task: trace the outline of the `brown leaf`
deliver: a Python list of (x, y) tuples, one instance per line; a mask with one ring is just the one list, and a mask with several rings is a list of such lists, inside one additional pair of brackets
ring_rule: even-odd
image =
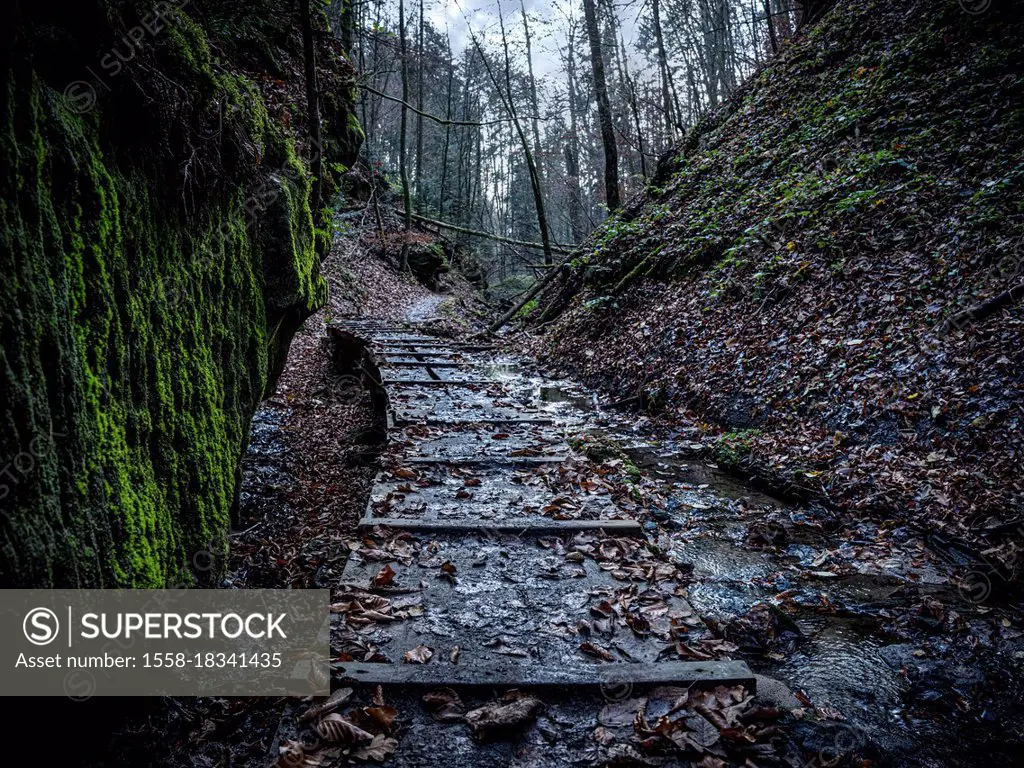
[(292, 740), (286, 740), (279, 748), (279, 757), (277, 763), (277, 768), (301, 768), (305, 761), (306, 756), (305, 751), (305, 745), (300, 742)]
[(614, 661), (615, 657), (608, 651), (590, 642), (585, 642), (580, 645), (580, 650), (588, 654), (606, 661)]
[(450, 688), (440, 688), (428, 692), (422, 696), (423, 705), (438, 720), (442, 722), (457, 722), (463, 720), (465, 711), (463, 703), (457, 692)]
[(396, 752), (398, 744), (396, 739), (385, 736), (382, 733), (374, 736), (370, 744), (363, 746), (352, 752), (352, 756), (360, 760), (370, 760), (383, 763), (392, 755)]
[(598, 723), (603, 726), (614, 727), (621, 727), (633, 724), (636, 714), (644, 709), (647, 703), (647, 698), (628, 698), (621, 701), (613, 701), (605, 705), (598, 714)]
[(371, 734), (360, 728), (344, 717), (336, 713), (331, 713), (323, 718), (316, 726), (317, 733), (328, 742), (350, 745), (360, 744), (369, 742), (374, 738)]
[(486, 742), (517, 735), (535, 719), (537, 711), (542, 707), (542, 702), (532, 695), (513, 690), (505, 694), (502, 698), (467, 713), (465, 719), (477, 739)]
[(354, 691), (350, 688), (341, 688), (331, 694), (325, 701), (315, 702), (298, 718), (298, 723), (304, 723), (318, 718), (336, 709), (348, 699)]
[(387, 733), (391, 732), (394, 721), (397, 715), (397, 709), (385, 705), (383, 706), (368, 707), (361, 709), (362, 713), (372, 720), (375, 725)]
[(433, 656), (433, 650), (424, 645), (420, 645), (404, 654), (402, 659), (407, 663), (427, 664)]
[(390, 586), (392, 583), (396, 574), (393, 568), (389, 565), (385, 565), (378, 574), (373, 578), (373, 585), (376, 587)]
[(627, 613), (624, 618), (625, 622), (636, 635), (643, 637), (650, 633), (650, 623), (646, 617), (639, 613)]

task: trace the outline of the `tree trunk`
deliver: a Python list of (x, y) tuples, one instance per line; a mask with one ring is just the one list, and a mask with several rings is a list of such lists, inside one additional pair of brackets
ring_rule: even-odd
[(591, 58), (601, 134), (605, 160), (604, 182), (606, 203), (609, 213), (613, 212), (620, 207), (620, 197), (618, 175), (618, 155), (612, 115), (607, 88), (602, 46), (595, 5), (595, 0), (583, 0), (587, 32), (589, 38)]
[(455, 65), (451, 52), (450, 37), (447, 44), (448, 62), (448, 73), (446, 95), (446, 108), (445, 117), (449, 122), (445, 127), (445, 132), (441, 163), (441, 176), (439, 186), (438, 202), (439, 218), (443, 219), (446, 188), (451, 131), (453, 86)]
[[(521, 0), (521, 9), (523, 20), (526, 48), (529, 82), (531, 108), (533, 113), (532, 118), (532, 130), (534, 145), (534, 156), (537, 163), (537, 170), (538, 182), (543, 190), (543, 169), (539, 161), (541, 150), (539, 127), (539, 104), (532, 60), (531, 36), (525, 9), (525, 0)], [(545, 264), (552, 264), (550, 254), (545, 253)]]
[(313, 214), (315, 225), (319, 226), (321, 222), (321, 203), (323, 168), (322, 147), (315, 50), (310, 7), (310, 0), (299, 0), (303, 45), (308, 119), (311, 144), (311, 153), (310, 162), (313, 179), (310, 204)]
[(418, 205), (422, 205), (424, 198), (422, 185), (423, 181), (423, 142), (424, 120), (423, 116), (424, 108), (424, 69), (425, 65), (424, 44), (424, 5), (423, 0), (419, 0), (417, 74), (417, 127), (415, 177), (415, 192)]
[(762, 0), (770, 45), (772, 54), (777, 54), (779, 49), (778, 40), (776, 36), (775, 27), (772, 18), (770, 4), (769, 0)]
[(400, 270), (408, 271), (408, 256), (410, 244), (408, 239), (409, 233), (412, 228), (412, 206), (407, 164), (407, 118), (409, 94), (409, 82), (407, 60), (407, 38), (405, 20), (405, 5), (404, 0), (399, 0), (399, 16), (402, 98), (400, 126), (399, 160), (401, 181), (403, 193), (403, 202), (405, 210), (404, 223), (405, 235), (403, 242), (400, 259)]
[(550, 238), (543, 198), (543, 194), (535, 161), (524, 130), (518, 118), (511, 90), (510, 63), (508, 52), (508, 46), (501, 9), (499, 4), (498, 11), (503, 46), (505, 53), (505, 78), (508, 92), (504, 93), (472, 29), (470, 33), (473, 42), (491, 82), (511, 120), (524, 154), (531, 182), (541, 240), (544, 245), (545, 262), (551, 259)]
[(652, 12), (658, 63), (661, 85), (662, 104), (666, 134), (666, 145), (670, 146), (674, 142), (675, 132), (670, 87), (670, 76), (660, 16), (660, 0), (652, 0)]
[(579, 148), (577, 111), (576, 71), (574, 46), (575, 40), (574, 29), (570, 28), (568, 36), (566, 63), (568, 108), (570, 121), (570, 128), (565, 147), (565, 155), (569, 202), (569, 217), (573, 243), (580, 243), (585, 236), (580, 185)]
[(637, 139), (637, 146), (640, 159), (640, 167), (642, 176), (645, 181), (648, 175), (646, 166), (645, 147), (642, 130), (641, 120), (637, 103), (636, 88), (635, 84), (630, 76), (625, 48), (624, 41), (620, 36), (620, 46), (622, 50), (623, 71), (629, 104), (634, 120)]

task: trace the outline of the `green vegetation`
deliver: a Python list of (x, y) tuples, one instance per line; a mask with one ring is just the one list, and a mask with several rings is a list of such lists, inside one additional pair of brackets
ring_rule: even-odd
[[(0, 239), (5, 279), (2, 288), (4, 422), (0, 435), (3, 461), (43, 444), (7, 485), (0, 530), (0, 580), (7, 586), (98, 586), (155, 587), (193, 579), (189, 564), (197, 552), (225, 553), (229, 514), (235, 503), (238, 460), (247, 445), (249, 418), (282, 366), (292, 334), (304, 317), (325, 303), (327, 287), (320, 273), (309, 200), (310, 176), (291, 139), (270, 120), (260, 92), (250, 80), (214, 63), (202, 28), (180, 12), (171, 18), (154, 63), (190, 94), (162, 107), (186, 116), (177, 123), (156, 115), (154, 137), (130, 154), (110, 138), (118, 106), (101, 103), (88, 114), (75, 114), (57, 91), (28, 68), (7, 71), (0, 151), (13, 161), (2, 170), (4, 188), (12, 192), (0, 202)], [(181, 134), (212, 111), (218, 112), (222, 144), (213, 149)], [(181, 189), (163, 190), (169, 175), (185, 167)], [(209, 172), (221, 176), (213, 191), (195, 180)], [(191, 144), (201, 150), (179, 157)]]
[(534, 298), (524, 304), (516, 314), (514, 319), (521, 319), (531, 314), (538, 306), (538, 299)]
[(724, 466), (733, 467), (740, 465), (750, 455), (755, 438), (761, 435), (761, 431), (757, 429), (748, 429), (744, 430), (732, 431), (717, 437), (712, 445), (712, 452), (716, 460)]

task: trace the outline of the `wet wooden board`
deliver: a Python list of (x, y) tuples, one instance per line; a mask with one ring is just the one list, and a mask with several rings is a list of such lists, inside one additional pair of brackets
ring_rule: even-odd
[[(556, 684), (568, 675), (578, 680), (598, 674), (606, 667), (619, 667), (625, 681), (642, 668), (679, 659), (665, 656), (676, 626), (704, 627), (678, 588), (684, 572), (665, 565), (668, 574), (652, 583), (639, 574), (623, 576), (602, 566), (605, 561), (621, 569), (652, 556), (647, 545), (637, 543), (633, 551), (612, 547), (615, 557), (609, 561), (571, 560), (569, 555), (621, 540), (596, 532), (579, 532), (561, 537), (516, 536), (489, 531), (477, 536), (453, 532), (402, 540), (404, 551), (412, 551), (410, 562), (381, 562), (376, 546), (368, 550), (372, 558), (356, 550), (350, 556), (341, 581), (351, 589), (370, 589), (384, 568), (394, 572), (389, 589), (410, 591), (388, 595), (396, 611), (417, 610), (417, 615), (395, 621), (347, 625), (347, 613), (332, 616), (332, 653), (348, 653), (352, 643), (370, 643), (396, 666), (419, 666), (403, 664), (406, 653), (425, 645), (433, 651), (432, 667), (445, 668), (449, 675), (481, 675), (487, 670), (542, 684)], [(649, 621), (649, 633), (642, 636), (631, 630), (625, 619), (632, 613)], [(604, 659), (587, 650), (601, 649)], [(457, 646), (457, 659), (453, 664), (452, 653)]]
[(657, 684), (691, 686), (742, 685), (752, 692), (756, 692), (756, 677), (744, 661), (723, 660), (698, 662), (666, 662), (654, 664), (609, 664), (592, 670), (517, 668), (506, 666), (484, 667), (470, 667), (455, 665), (434, 665), (358, 663), (343, 662), (336, 665), (331, 676), (343, 682), (410, 686), (528, 686), (532, 687), (569, 686), (588, 688), (614, 688), (625, 685)]
[(640, 525), (621, 509), (612, 494), (606, 490), (586, 492), (574, 488), (557, 474), (552, 477), (545, 468), (551, 464), (535, 464), (531, 470), (514, 472), (510, 483), (506, 466), (484, 465), (474, 472), (467, 468), (440, 463), (428, 465), (417, 464), (417, 479), (410, 481), (383, 471), (376, 477), (360, 526), (384, 525), (411, 530), (480, 529), (524, 530), (587, 530), (602, 529), (640, 533)]

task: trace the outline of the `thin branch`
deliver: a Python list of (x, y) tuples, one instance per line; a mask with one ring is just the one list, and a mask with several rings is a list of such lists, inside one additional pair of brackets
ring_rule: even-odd
[[(473, 127), (482, 127), (509, 122), (514, 118), (500, 118), (488, 121), (472, 121), (450, 120), (436, 116), (420, 110), (399, 98), (382, 92), (369, 85), (361, 83), (356, 83), (357, 87), (361, 88), (387, 100), (401, 104), (411, 111), (423, 117), (442, 125)], [(538, 120), (546, 120), (546, 118), (537, 117)]]
[[(544, 244), (513, 239), (487, 232), (468, 228), (432, 219), (413, 213), (410, 218), (421, 223), (465, 234), (488, 239), (505, 244), (543, 250)], [(572, 252), (572, 247), (566, 245), (551, 243), (551, 250), (566, 256)], [(404, 211), (398, 210), (398, 215), (404, 215)]]

